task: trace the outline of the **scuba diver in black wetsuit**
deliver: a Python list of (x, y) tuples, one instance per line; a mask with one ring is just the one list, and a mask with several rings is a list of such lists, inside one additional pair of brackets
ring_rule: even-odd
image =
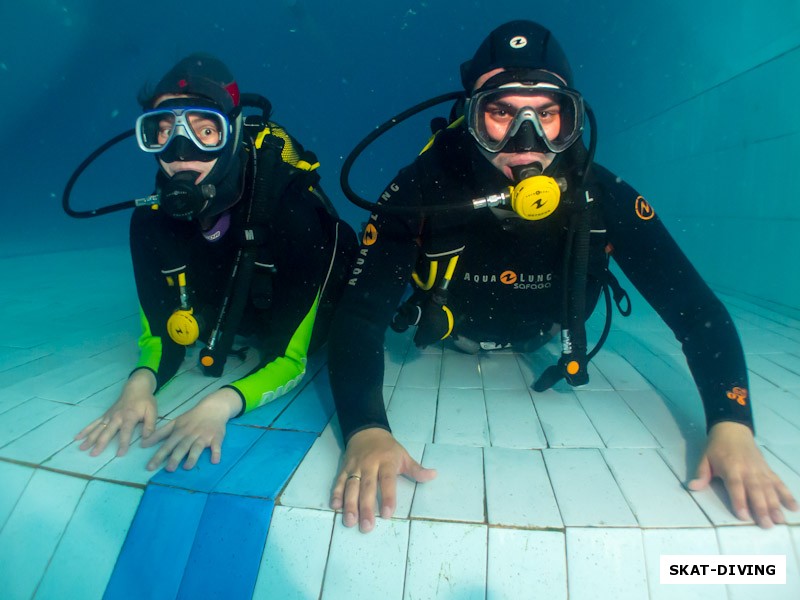
[[(389, 324), (398, 331), (416, 324), (415, 342), (419, 347), (447, 339), (465, 353), (510, 347), (523, 351), (534, 350), (560, 329), (562, 352), (559, 363), (543, 372), (533, 387), (540, 392), (563, 378), (573, 386), (588, 382), (585, 324), (603, 288), (611, 287), (620, 307), (626, 296), (606, 268), (610, 256), (678, 337), (704, 404), (709, 440), (690, 489), (705, 488), (713, 475), (724, 479), (737, 517), (754, 519), (764, 528), (783, 520), (781, 505), (797, 510), (793, 496), (768, 466), (754, 442), (746, 366), (741, 345), (730, 316), (669, 235), (650, 205), (631, 187), (592, 160), (596, 139), (593, 115), (572, 84), (572, 72), (562, 49), (549, 31), (530, 21), (513, 21), (494, 30), (460, 71), (466, 95), (462, 116), (439, 130), (417, 159), (399, 173), (374, 206), (357, 197), (347, 185), (348, 161), (342, 174), (343, 189), (353, 202), (372, 210), (357, 259), (331, 329), (329, 370), (347, 452), (331, 496), (331, 508), (343, 510), (344, 523), (367, 532), (374, 527), (376, 492), (382, 495), (381, 517), (390, 517), (395, 509), (395, 478), (401, 473), (421, 483), (435, 477), (435, 471), (421, 467), (392, 436), (383, 401), (384, 333)], [(587, 149), (582, 142), (585, 118), (590, 120), (592, 139)], [(409, 300), (400, 302), (411, 279), (416, 288)]]
[[(211, 447), (211, 463), (219, 462), (226, 421), (273, 400), (295, 387), (305, 374), (307, 356), (325, 342), (334, 304), (341, 292), (357, 243), (354, 231), (338, 217), (318, 184), (317, 159), (269, 117), (270, 105), (264, 97), (242, 94), (226, 66), (211, 55), (194, 54), (178, 62), (151, 91), (139, 98), (145, 111), (137, 121), (135, 131), (139, 147), (157, 158), (156, 194), (133, 210), (130, 231), (130, 245), (143, 326), (139, 361), (115, 404), (78, 434), (82, 449), (97, 455), (119, 434), (119, 455), (126, 453), (136, 424), (143, 422), (143, 447), (165, 440), (148, 464), (151, 471), (168, 459), (167, 470), (175, 470), (185, 456), (187, 470), (193, 467), (204, 448)], [(235, 334), (250, 335), (260, 357), (257, 366), (249, 374), (207, 395), (194, 407), (156, 431), (157, 405), (155, 394), (178, 372), (188, 346), (199, 340), (206, 343), (200, 354), (201, 367), (208, 375), (220, 377), (229, 354), (245, 354), (232, 348)], [(261, 117), (242, 116), (244, 104), (263, 109)]]

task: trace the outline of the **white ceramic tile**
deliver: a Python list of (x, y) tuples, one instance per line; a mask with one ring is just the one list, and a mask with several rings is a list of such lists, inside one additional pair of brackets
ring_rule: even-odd
[(486, 594), (487, 600), (517, 600), (525, 598), (545, 598), (549, 600), (567, 600), (567, 585), (565, 535), (563, 532), (548, 531), (525, 531), (490, 527), (488, 542), (488, 573)]
[(615, 478), (637, 519), (641, 527), (697, 527), (710, 526), (709, 522), (686, 489), (654, 449), (605, 449), (603, 454)]
[(800, 474), (800, 440), (796, 443), (792, 444), (769, 444), (768, 446), (769, 450), (782, 460), (786, 464), (797, 474)]
[(487, 352), (479, 355), (480, 368), (484, 390), (514, 390), (527, 389), (528, 385), (521, 371), (515, 355), (497, 352)]
[(535, 450), (520, 450), (494, 447), (484, 449), (484, 464), (486, 487), (486, 500), (489, 524), (531, 528), (564, 527), (541, 453)]
[(484, 394), (489, 427), (491, 446), (514, 448), (545, 448), (547, 444), (540, 422), (528, 390), (486, 390)]
[(108, 582), (142, 495), (143, 491), (132, 487), (92, 481), (88, 485), (61, 539), (36, 593), (36, 600), (71, 598), (101, 598)]
[(404, 599), (409, 600), (422, 598), (472, 600), (484, 599), (486, 590), (487, 548), (487, 526), (423, 521), (412, 521), (409, 544)]
[[(748, 359), (748, 368), (754, 372), (757, 373), (781, 389), (795, 389), (800, 388), (800, 375), (780, 365), (780, 359), (775, 360), (774, 355), (770, 354), (765, 356), (754, 355), (750, 355)], [(796, 358), (791, 362), (796, 363)]]
[(796, 600), (800, 595), (800, 570), (796, 560), (791, 560), (794, 550), (788, 527), (780, 526), (768, 530), (764, 530), (754, 526), (732, 528), (726, 527), (716, 529), (721, 553), (735, 555), (786, 555), (786, 585), (753, 585), (741, 584), (728, 586), (730, 600), (746, 600), (769, 598), (769, 600)]
[(67, 382), (52, 381), (52, 386), (37, 393), (38, 396), (47, 399), (66, 403), (75, 404), (80, 402), (87, 397), (100, 390), (113, 386), (121, 387), (121, 382), (126, 380), (132, 368), (132, 363), (113, 362), (111, 363), (98, 365), (94, 368), (79, 374), (79, 376)]
[[(795, 558), (796, 564), (800, 569), (800, 527), (796, 526), (788, 527), (791, 539), (792, 538), (795, 551)], [(787, 561), (791, 559), (787, 555)]]
[(754, 382), (755, 376), (751, 376), (750, 380), (752, 395), (758, 403), (762, 403), (783, 418), (796, 427), (800, 427), (800, 395), (796, 393), (780, 389), (768, 383), (769, 388), (765, 390), (759, 390), (754, 387)]
[[(0, 447), (3, 447), (24, 435), (67, 409), (68, 405), (63, 404), (37, 398), (33, 398), (15, 407), (0, 415)], [(0, 456), (4, 455), (0, 450)]]
[(406, 388), (397, 387), (394, 391), (387, 415), (390, 426), (395, 436), (407, 440), (429, 442), (433, 440), (438, 394), (438, 390), (434, 389)]
[(651, 384), (623, 357), (612, 351), (607, 351), (604, 349), (591, 361), (603, 374), (615, 390), (648, 390), (652, 389)]
[(86, 408), (79, 406), (66, 406), (64, 411), (23, 435), (0, 450), (0, 455), (6, 458), (38, 464), (72, 443), (74, 436), (92, 421), (102, 415), (96, 408)]
[(409, 522), (397, 520), (378, 520), (374, 529), (368, 534), (359, 533), (358, 527), (346, 528), (339, 522), (335, 523), (322, 590), (322, 600), (352, 600), (357, 599), (374, 600), (377, 595), (388, 600), (402, 598), (407, 553), (409, 545)]
[(8, 389), (27, 392), (33, 395), (46, 394), (50, 391), (69, 384), (79, 378), (98, 369), (103, 365), (96, 359), (90, 358), (66, 361), (62, 357), (57, 365), (36, 373), (35, 367), (46, 359), (29, 364), (35, 370), (13, 384)]
[(660, 555), (716, 555), (720, 554), (715, 532), (711, 529), (649, 529), (642, 531), (646, 564), (650, 600), (727, 600), (726, 586), (720, 585), (672, 585), (660, 584)]
[(484, 504), (483, 457), (481, 448), (434, 444), (428, 444), (425, 449), (423, 466), (436, 469), (438, 474), (435, 479), (417, 487), (412, 506), (411, 514), (412, 518), (426, 518), (481, 523), (485, 521)]
[(269, 600), (274, 598), (303, 600), (309, 598), (319, 598), (332, 534), (334, 516), (330, 512), (280, 506), (276, 506), (271, 519), (269, 531), (253, 595), (253, 600)]
[[(0, 347), (0, 372), (20, 366), (45, 356), (48, 352), (40, 347), (34, 348), (22, 348)], [(5, 311), (9, 309), (4, 306)]]
[[(419, 484), (412, 480), (404, 476), (397, 477), (396, 498), (396, 507), (393, 517), (398, 518), (407, 519), (410, 514), (413, 500), (417, 486), (426, 486), (427, 482)], [(422, 464), (425, 448), (426, 446), (424, 442), (416, 441), (409, 441), (398, 439), (398, 442), (403, 445), (413, 459)]]
[(643, 423), (649, 431), (662, 446), (675, 446), (681, 444), (687, 437), (695, 439), (705, 438), (704, 424), (698, 424), (695, 429), (689, 429), (687, 424), (682, 421), (681, 416), (674, 408), (667, 405), (665, 401), (656, 391), (621, 391), (620, 395), (623, 399)]
[[(731, 511), (729, 497), (722, 482), (718, 479), (713, 479), (709, 487), (703, 490), (690, 492), (695, 501), (700, 507), (714, 526), (733, 525), (743, 525), (744, 523), (735, 517)], [(685, 485), (695, 477), (696, 470), (703, 447), (670, 446), (659, 449), (658, 451), (679, 480)]]
[(0, 534), (0, 581), (4, 582), (4, 596), (8, 598), (31, 598), (87, 484), (85, 480), (37, 469)]
[(451, 389), (439, 390), (434, 442), (438, 443), (460, 445), (489, 446), (489, 437), (486, 407), (484, 400), (484, 392), (480, 389)]
[(800, 428), (796, 427), (766, 406), (758, 404), (752, 406), (754, 422), (756, 426), (756, 438), (760, 443), (769, 444), (789, 444), (796, 443), (800, 438)]
[(281, 504), (292, 507), (329, 510), (330, 497), (339, 468), (344, 449), (337, 417), (334, 417), (333, 421), (327, 426), (311, 447), (303, 459), (280, 497)]
[(383, 392), (384, 407), (388, 409), (394, 390), (394, 386), (383, 385)]
[(641, 531), (637, 529), (615, 528), (570, 528), (566, 532), (568, 582), (570, 600), (596, 600), (601, 599), (628, 600), (641, 600), (648, 597), (648, 589)]
[(542, 451), (564, 524), (568, 527), (583, 526), (635, 526), (637, 522), (617, 484), (598, 450), (592, 449), (551, 449)]
[[(15, 391), (4, 389), (0, 395), (0, 421), (4, 418), (2, 414), (26, 402), (34, 397), (32, 394), (22, 391)], [(0, 389), (2, 389), (2, 384), (0, 384)]]
[[(172, 418), (184, 412), (199, 401), (202, 397), (219, 388), (216, 380), (203, 376), (196, 368), (176, 375), (157, 395), (158, 413), (160, 417), (175, 413)], [(193, 399), (195, 403), (186, 407), (182, 406)]]
[(396, 388), (411, 388), (438, 389), (441, 369), (442, 354), (423, 354), (412, 359), (407, 359), (404, 363), (396, 384)]
[(396, 385), (402, 368), (402, 356), (396, 357), (390, 356), (388, 352), (385, 354), (384, 367), (384, 385), (394, 386)]
[(0, 481), (2, 481), (2, 485), (0, 485), (0, 532), (2, 532), (3, 527), (25, 489), (34, 472), (32, 468), (7, 462), (0, 461)]
[(612, 391), (576, 391), (576, 395), (580, 404), (607, 447), (635, 448), (640, 447), (658, 447), (659, 445), (644, 425), (617, 393)]
[(554, 447), (603, 447), (603, 442), (574, 394), (570, 392), (565, 393), (554, 390), (549, 390), (544, 393), (533, 393), (533, 401), (549, 446)]
[(141, 437), (137, 434), (136, 439), (132, 441), (126, 454), (121, 457), (115, 456), (101, 468), (95, 472), (94, 477), (113, 481), (144, 485), (159, 471), (147, 471), (146, 466), (149, 461), (158, 450), (159, 445), (147, 448), (141, 447)]
[(478, 356), (466, 354), (451, 350), (446, 350), (443, 354), (440, 388), (482, 388), (481, 369)]

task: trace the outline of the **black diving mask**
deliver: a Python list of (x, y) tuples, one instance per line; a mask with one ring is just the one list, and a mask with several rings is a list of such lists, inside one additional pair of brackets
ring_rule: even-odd
[(468, 128), (475, 140), (488, 152), (550, 152), (559, 153), (567, 149), (581, 137), (583, 131), (584, 105), (581, 95), (574, 90), (547, 83), (536, 83), (513, 82), (477, 92), (467, 99), (465, 108)]

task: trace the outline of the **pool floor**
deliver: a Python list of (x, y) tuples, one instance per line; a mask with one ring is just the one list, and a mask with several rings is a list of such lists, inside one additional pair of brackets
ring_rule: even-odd
[[(117, 458), (115, 444), (96, 458), (78, 450), (72, 436), (114, 402), (137, 357), (138, 307), (126, 248), (0, 258), (2, 330), (0, 341), (0, 595), (3, 599), (344, 598), (676, 599), (796, 599), (800, 597), (800, 513), (786, 513), (788, 523), (765, 531), (734, 518), (718, 483), (700, 493), (685, 490), (705, 441), (704, 412), (678, 343), (649, 307), (633, 294), (634, 314), (626, 319), (615, 315), (609, 340), (590, 366), (591, 384), (575, 390), (562, 383), (541, 395), (530, 390), (532, 379), (558, 357), (555, 344), (531, 355), (501, 351), (470, 357), (443, 346), (418, 351), (407, 336), (387, 332), (385, 398), (394, 434), (417, 460), (438, 470), (438, 478), (422, 485), (400, 480), (397, 513), (366, 535), (344, 527), (327, 502), (343, 451), (323, 356), (312, 357), (303, 384), (288, 395), (229, 423), (220, 465), (210, 465), (207, 451), (193, 470), (149, 472), (143, 467), (154, 451), (134, 443), (126, 456)], [(758, 442), (773, 469), (800, 499), (800, 322), (737, 297), (721, 296), (735, 319), (747, 354)], [(786, 585), (660, 585), (660, 555), (785, 555), (787, 571)], [(253, 364), (232, 359), (221, 381), (202, 376), (194, 350), (178, 376), (158, 395), (160, 419), (173, 419), (220, 385), (242, 376)], [(597, 338), (601, 319), (592, 317), (589, 338)]]

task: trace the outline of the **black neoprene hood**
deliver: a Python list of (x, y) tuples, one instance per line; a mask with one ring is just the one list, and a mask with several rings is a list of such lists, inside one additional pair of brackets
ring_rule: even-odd
[(468, 93), (472, 91), (477, 80), (482, 75), (496, 68), (536, 70), (540, 75), (539, 80), (558, 85), (573, 86), (572, 71), (565, 53), (551, 32), (539, 24), (525, 20), (517, 20), (506, 23), (497, 28), (481, 43), (472, 59), (461, 64), (461, 77), (463, 86)]

